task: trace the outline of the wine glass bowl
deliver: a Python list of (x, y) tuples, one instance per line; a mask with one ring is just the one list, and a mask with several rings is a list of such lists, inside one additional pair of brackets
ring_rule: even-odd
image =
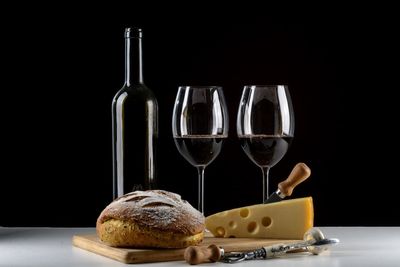
[(237, 119), (237, 132), (242, 148), (250, 159), (263, 170), (263, 202), (267, 201), (269, 194), (269, 170), (281, 160), (289, 149), (294, 133), (294, 117), (290, 94), (287, 86), (283, 85), (250, 85), (244, 87), (238, 110)]
[(175, 143), (178, 150), (183, 157), (198, 170), (198, 210), (204, 214), (204, 168), (208, 165), (217, 157), (220, 152), (223, 141), (228, 135), (228, 115), (223, 92), (221, 87), (217, 86), (179, 86), (174, 106), (172, 122), (172, 130)]

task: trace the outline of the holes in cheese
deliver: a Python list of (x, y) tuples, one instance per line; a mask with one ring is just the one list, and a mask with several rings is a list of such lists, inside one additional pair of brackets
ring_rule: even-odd
[(247, 208), (242, 208), (240, 211), (240, 216), (244, 218), (248, 217), (249, 215), (249, 209)]
[(261, 221), (262, 225), (265, 227), (269, 227), (271, 225), (272, 221), (270, 217), (263, 217)]
[(219, 237), (224, 237), (225, 235), (225, 229), (222, 227), (217, 227), (216, 230), (216, 236)]
[(262, 204), (250, 206), (224, 211), (222, 216), (218, 213), (211, 215), (206, 218), (206, 227), (215, 237), (249, 237), (272, 238), (295, 239), (302, 239), (305, 232), (313, 226), (314, 215), (312, 197), (293, 199), (267, 204)]
[(249, 223), (247, 227), (247, 231), (251, 234), (256, 234), (258, 231), (258, 226), (257, 222), (253, 221)]

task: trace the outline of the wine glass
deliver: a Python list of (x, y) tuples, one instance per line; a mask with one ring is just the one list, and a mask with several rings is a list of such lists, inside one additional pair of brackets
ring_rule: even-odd
[(223, 141), (228, 135), (228, 115), (222, 88), (217, 86), (180, 86), (178, 90), (173, 112), (172, 125), (172, 130), (175, 143), (178, 150), (182, 156), (198, 169), (198, 210), (204, 214), (204, 173), (205, 167), (211, 163), (216, 158), (220, 152)]
[(251, 160), (262, 169), (263, 177), (263, 203), (265, 203), (269, 196), (269, 170), (283, 158), (287, 151), (293, 138), (294, 132), (294, 117), (292, 103), (287, 85), (249, 85), (244, 87), (238, 110), (237, 121), (237, 132), (242, 148)]

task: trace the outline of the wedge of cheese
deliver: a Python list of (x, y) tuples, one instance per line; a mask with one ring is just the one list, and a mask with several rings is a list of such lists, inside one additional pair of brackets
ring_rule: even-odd
[(216, 237), (249, 237), (266, 238), (289, 239), (303, 239), (303, 235), (309, 228), (313, 227), (314, 214), (312, 197), (301, 198), (288, 200), (267, 204), (262, 204), (238, 208), (221, 212), (211, 215), (206, 218), (206, 228)]

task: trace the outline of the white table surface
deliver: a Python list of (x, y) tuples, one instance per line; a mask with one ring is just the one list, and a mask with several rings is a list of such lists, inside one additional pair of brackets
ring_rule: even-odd
[[(303, 253), (273, 259), (248, 261), (236, 264), (208, 263), (199, 266), (245, 266), (249, 267), (253, 266), (294, 266), (298, 267), (305, 266), (311, 267), (336, 266), (349, 266), (353, 267), (362, 266), (380, 266), (384, 267), (391, 266), (400, 267), (400, 227), (320, 227), (326, 237), (339, 238), (341, 243), (333, 247), (328, 251), (316, 256)], [(25, 266), (39, 266), (44, 267), (48, 266), (57, 267), (69, 266), (86, 267), (94, 266), (98, 267), (105, 266), (128, 266), (119, 262), (72, 246), (71, 239), (74, 234), (94, 233), (94, 228), (0, 228), (0, 267)], [(160, 266), (189, 266), (186, 262), (182, 261), (143, 264), (147, 267)]]

